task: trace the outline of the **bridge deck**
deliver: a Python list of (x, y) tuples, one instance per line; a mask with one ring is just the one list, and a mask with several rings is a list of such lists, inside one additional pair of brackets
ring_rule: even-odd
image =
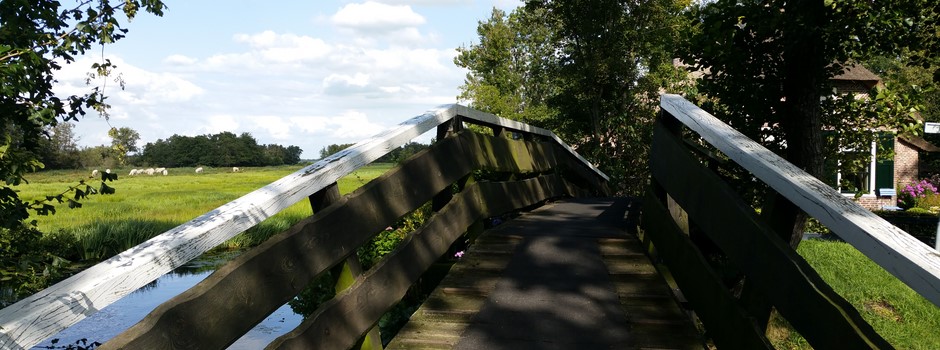
[(547, 205), (485, 232), (430, 296), (388, 347), (392, 349), (608, 349), (639, 348), (678, 349), (703, 348), (702, 343), (694, 327), (677, 305), (667, 285), (644, 254), (641, 245), (634, 235), (624, 229), (638, 208), (627, 199), (573, 199)]

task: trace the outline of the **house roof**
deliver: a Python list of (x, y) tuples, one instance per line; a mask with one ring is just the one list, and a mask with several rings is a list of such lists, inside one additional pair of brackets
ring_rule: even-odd
[(863, 66), (859, 64), (847, 64), (843, 66), (843, 71), (842, 73), (831, 78), (833, 80), (855, 81), (866, 82), (872, 85), (874, 85), (881, 82), (881, 78), (867, 69)]
[(940, 148), (934, 145), (925, 139), (920, 137), (906, 134), (902, 134), (898, 136), (898, 137), (913, 146), (923, 151), (930, 152), (940, 152)]

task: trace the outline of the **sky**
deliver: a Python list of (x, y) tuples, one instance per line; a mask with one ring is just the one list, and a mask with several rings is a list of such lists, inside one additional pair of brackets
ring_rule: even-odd
[[(162, 17), (141, 13), (127, 25), (128, 37), (80, 58), (57, 73), (57, 95), (85, 94), (91, 87), (103, 85), (112, 107), (108, 121), (91, 111), (75, 125), (79, 146), (110, 144), (109, 127), (129, 127), (141, 133), (139, 146), (177, 134), (191, 136), (223, 132), (250, 133), (262, 144), (296, 145), (303, 149), (303, 159), (318, 159), (320, 149), (328, 145), (359, 141), (442, 104), (455, 103), (467, 71), (452, 63), (458, 47), (479, 43), (477, 24), (488, 17), (494, 7), (510, 11), (521, 3), (515, 0), (386, 0), (364, 1), (287, 1), (277, 2), (202, 0), (163, 0), (168, 8)], [(92, 63), (102, 60), (102, 55), (117, 66), (111, 80), (85, 82)], [(124, 82), (124, 90), (112, 79), (118, 75)]]

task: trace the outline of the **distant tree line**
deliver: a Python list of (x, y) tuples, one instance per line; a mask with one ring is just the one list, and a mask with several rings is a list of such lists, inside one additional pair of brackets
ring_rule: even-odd
[(217, 134), (193, 136), (187, 136), (173, 135), (165, 140), (161, 139), (145, 145), (135, 163), (168, 167), (205, 166), (221, 167), (226, 166), (267, 166), (291, 164), (299, 163), (302, 150), (296, 146), (285, 147), (277, 144), (260, 145), (255, 138), (248, 133), (243, 133), (239, 135), (229, 132), (223, 132)]
[[(410, 142), (393, 150), (376, 160), (377, 163), (400, 163), (407, 159), (416, 153), (429, 147), (429, 145), (423, 144), (416, 142)], [(322, 159), (350, 147), (355, 144), (331, 144), (320, 149), (320, 159)]]

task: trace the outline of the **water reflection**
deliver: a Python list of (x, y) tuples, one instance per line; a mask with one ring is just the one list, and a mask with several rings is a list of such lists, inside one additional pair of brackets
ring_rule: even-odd
[[(190, 288), (204, 279), (221, 264), (239, 254), (235, 252), (202, 257), (175, 270), (144, 286), (93, 315), (54, 336), (32, 349), (60, 348), (84, 338), (103, 343), (117, 335), (139, 321), (158, 305)], [(302, 317), (294, 312), (285, 304), (228, 348), (231, 349), (255, 349), (262, 348), (277, 337), (296, 327), (302, 321)], [(54, 348), (52, 339), (60, 339)]]

